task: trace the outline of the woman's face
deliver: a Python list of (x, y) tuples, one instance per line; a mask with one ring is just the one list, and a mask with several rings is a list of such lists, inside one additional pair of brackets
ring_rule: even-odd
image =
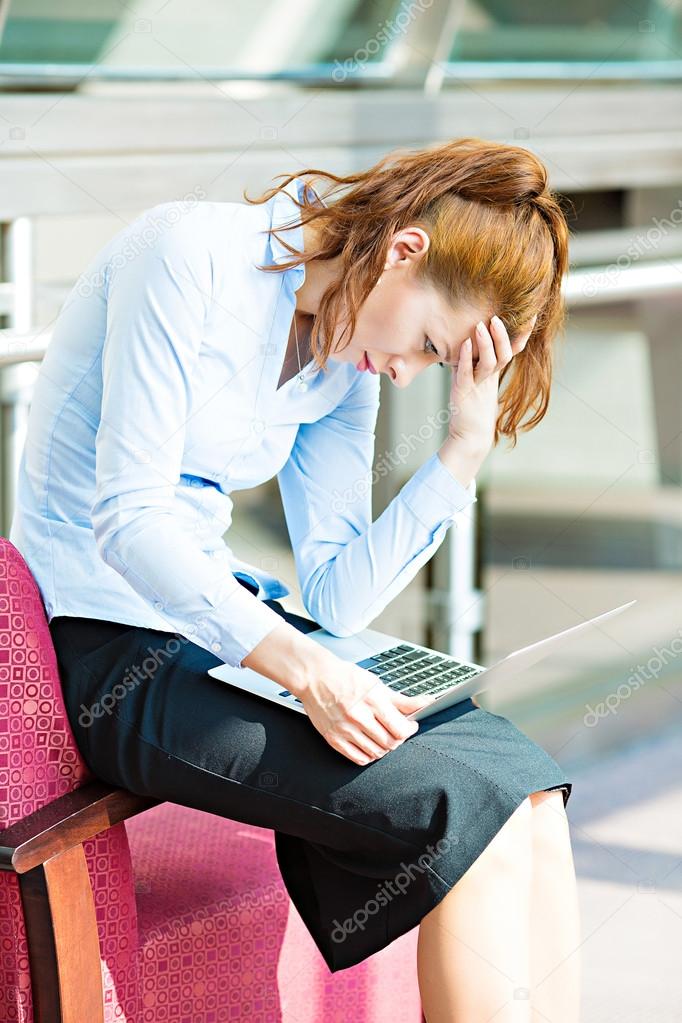
[[(475, 330), (476, 324), (482, 319), (487, 326), (495, 311), (477, 305), (465, 304), (453, 310), (432, 285), (416, 281), (416, 265), (428, 249), (428, 235), (421, 228), (406, 228), (395, 235), (381, 278), (359, 310), (354, 334), (349, 344), (338, 352), (331, 350), (330, 359), (353, 363), (360, 371), (386, 373), (396, 387), (405, 387), (424, 369), (440, 362), (456, 366), (461, 345), (468, 337), (472, 338), (472, 350), (474, 366), (479, 356)], [(342, 330), (340, 325), (336, 341)]]

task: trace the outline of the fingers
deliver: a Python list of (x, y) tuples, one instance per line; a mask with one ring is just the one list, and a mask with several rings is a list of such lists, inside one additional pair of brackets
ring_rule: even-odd
[(356, 724), (352, 722), (347, 722), (343, 728), (341, 737), (349, 741), (362, 751), (369, 759), (379, 759), (388, 752), (390, 748), (374, 741), (363, 725)]
[(358, 678), (354, 681), (359, 684), (352, 701), (340, 699), (332, 714), (323, 715), (328, 719), (314, 723), (325, 739), (333, 748), (356, 764), (362, 766), (380, 759), (401, 744), (418, 730), (419, 724), (407, 716), (428, 704), (429, 699), (417, 698), (408, 698), (394, 691), (370, 673), (358, 670)]
[(372, 762), (371, 758), (352, 742), (340, 737), (326, 737), (330, 745), (341, 754), (360, 766), (364, 766)]
[[(418, 723), (406, 718), (405, 713), (413, 713), (423, 705), (419, 700), (402, 697), (381, 683), (368, 692), (363, 701), (356, 703), (348, 713), (348, 718), (324, 736), (331, 745), (357, 764), (363, 765), (380, 759), (412, 735), (418, 730)], [(402, 704), (403, 713), (396, 703)]]
[(475, 380), (479, 382), (495, 372), (503, 369), (519, 351), (523, 350), (537, 319), (536, 313), (527, 329), (512, 342), (503, 321), (495, 314), (491, 319), (489, 329), (481, 320), (476, 328), (476, 336), (479, 353), (479, 357), (474, 376)]
[[(482, 320), (477, 325), (475, 331), (479, 354), (479, 357), (473, 378), (478, 382), (486, 378), (498, 369), (498, 364), (503, 356), (498, 356), (493, 338)], [(497, 344), (503, 349), (504, 338), (498, 328), (496, 332)]]
[(403, 716), (395, 709), (390, 701), (392, 690), (369, 672), (363, 672), (370, 682), (361, 699), (355, 702), (347, 711), (349, 721), (358, 723), (377, 744), (387, 749), (392, 748), (413, 732), (411, 726), (405, 723)]
[[(394, 746), (398, 745), (416, 731), (415, 723), (406, 720), (405, 714), (399, 702), (409, 699), (384, 686), (386, 702), (382, 701), (375, 709), (375, 715), (391, 735)], [(409, 713), (413, 712), (417, 708), (411, 705)]]
[(423, 694), (419, 696), (408, 697), (400, 693), (394, 693), (394, 701), (399, 711), (404, 715), (410, 715), (423, 708), (430, 705), (436, 697), (429, 694)]
[(511, 345), (506, 329), (499, 317), (495, 316), (491, 320), (490, 330), (481, 320), (476, 328), (476, 336), (479, 353), (479, 357), (474, 376), (476, 381), (479, 382), (505, 366), (513, 356)]
[[(395, 747), (406, 734), (411, 734), (411, 729), (404, 729), (399, 733), (396, 728), (394, 722), (388, 718), (385, 721), (380, 707), (375, 705), (375, 700), (371, 700), (358, 704), (352, 709), (352, 715), (350, 719), (350, 724), (359, 726), (376, 748), (384, 752)], [(401, 716), (396, 713), (397, 718)], [(386, 688), (382, 683), (382, 688)]]
[(497, 354), (498, 363), (502, 363), (500, 368), (508, 363), (514, 355), (507, 330), (502, 320), (495, 314), (491, 319), (489, 337), (492, 336)]
[(460, 347), (456, 372), (456, 378), (457, 386), (466, 393), (473, 383), (473, 356), (472, 352), (473, 348), (471, 338), (467, 338)]
[(362, 725), (347, 721), (336, 730), (325, 735), (328, 742), (337, 750), (347, 756), (356, 763), (363, 765), (380, 759), (392, 749), (400, 745), (400, 741), (392, 740), (392, 745), (384, 746), (374, 741), (367, 733)]

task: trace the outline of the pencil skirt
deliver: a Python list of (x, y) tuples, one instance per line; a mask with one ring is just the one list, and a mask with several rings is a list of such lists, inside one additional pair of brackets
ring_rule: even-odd
[[(91, 772), (104, 781), (140, 794), (198, 809), (274, 831), (277, 860), (284, 885), (331, 972), (354, 966), (414, 927), (450, 891), (526, 797), (535, 791), (561, 788), (565, 806), (573, 786), (556, 760), (509, 721), (467, 700), (421, 721), (418, 732), (380, 759), (360, 767), (331, 748), (306, 717), (239, 690), (206, 674), (221, 659), (179, 634), (94, 618), (55, 616), (50, 623), (67, 712), (77, 745)], [(303, 633), (317, 626), (309, 619), (286, 611), (277, 600), (267, 603)]]

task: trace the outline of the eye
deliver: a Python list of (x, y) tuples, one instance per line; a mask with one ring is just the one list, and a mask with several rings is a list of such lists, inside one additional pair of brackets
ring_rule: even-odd
[[(427, 336), (425, 342), (424, 351), (429, 354), (433, 354), (437, 355), (439, 354), (432, 342)], [(443, 363), (439, 361), (438, 366), (444, 367)]]

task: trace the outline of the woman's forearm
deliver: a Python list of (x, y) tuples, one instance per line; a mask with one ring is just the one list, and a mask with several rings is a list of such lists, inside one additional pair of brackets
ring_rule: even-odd
[(298, 697), (307, 689), (312, 679), (320, 676), (329, 666), (330, 659), (337, 660), (330, 652), (309, 638), (290, 624), (284, 621), (266, 635), (240, 663), (244, 666), (252, 669), (276, 682)]
[(485, 457), (486, 453), (468, 446), (465, 442), (453, 437), (448, 437), (439, 448), (437, 454), (440, 459), (458, 482), (467, 487), (475, 477)]
[[(271, 679), (297, 696), (306, 690), (312, 681), (333, 668), (338, 669), (338, 659), (287, 622), (283, 622), (268, 633), (241, 662), (242, 666), (248, 667)], [(465, 488), (476, 475), (485, 455), (457, 438), (448, 438), (438, 450), (438, 457), (455, 479)], [(332, 626), (333, 632), (339, 622)]]

